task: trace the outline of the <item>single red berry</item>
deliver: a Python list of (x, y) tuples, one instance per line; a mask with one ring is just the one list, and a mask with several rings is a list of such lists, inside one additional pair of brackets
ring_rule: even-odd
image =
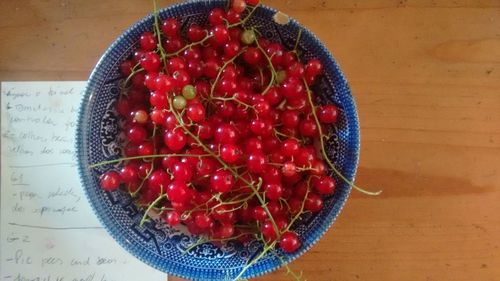
[[(238, 54), (241, 48), (239, 41), (235, 41), (234, 40), (227, 42), (224, 46), (223, 51), (224, 49), (224, 54), (229, 58), (233, 58), (234, 56)], [(226, 68), (224, 71), (227, 72)], [(227, 74), (223, 76), (226, 76), (227, 78)]]
[(229, 164), (230, 164), (234, 163), (238, 161), (242, 155), (241, 149), (236, 145), (234, 144), (223, 144), (220, 150), (220, 156), (222, 160)]
[(273, 224), (270, 220), (265, 220), (261, 227), (261, 232), (265, 239), (267, 243), (275, 241), (277, 238), (277, 234)]
[(298, 236), (295, 232), (289, 231), (287, 231), (281, 235), (279, 245), (282, 250), (287, 253), (293, 253), (299, 249), (301, 245), (301, 243)]
[(120, 176), (121, 180), (126, 183), (130, 183), (136, 181), (138, 178), (138, 166), (130, 163), (121, 168), (120, 172)]
[(224, 24), (225, 15), (225, 11), (223, 9), (219, 8), (214, 8), (209, 12), (208, 19), (209, 23), (213, 26), (217, 25)]
[(210, 183), (211, 185), (212, 190), (216, 192), (228, 192), (233, 187), (235, 182), (234, 179), (233, 175), (228, 171), (224, 170), (218, 170), (212, 175)]
[(149, 141), (148, 141), (141, 143), (137, 148), (137, 152), (138, 156), (144, 156), (153, 155), (154, 153), (155, 152), (153, 143)]
[(177, 19), (173, 18), (168, 18), (162, 22), (161, 27), (162, 32), (167, 36), (171, 37), (175, 37), (179, 35), (179, 32), (181, 25)]
[(145, 50), (146, 51), (152, 51), (156, 49), (157, 42), (153, 33), (149, 32), (145, 32), (141, 35), (140, 39), (140, 43), (141, 49)]
[(188, 187), (185, 182), (179, 181), (174, 181), (168, 185), (167, 190), (167, 196), (169, 200), (173, 202), (184, 203), (188, 202), (191, 198), (191, 193)]
[(334, 123), (337, 121), (338, 115), (338, 110), (336, 106), (331, 104), (327, 105), (321, 106), (317, 108), (317, 114), (318, 118), (321, 123), (330, 124)]
[(249, 172), (258, 174), (264, 172), (265, 167), (266, 163), (266, 159), (264, 154), (259, 152), (249, 154), (247, 160), (247, 167)]
[(152, 172), (149, 176), (147, 180), (148, 188), (153, 191), (153, 192), (156, 196), (160, 195), (161, 192), (165, 193), (166, 190), (171, 181), (169, 176), (167, 172), (162, 169), (157, 169)]
[(305, 204), (305, 209), (310, 211), (313, 213), (319, 212), (323, 207), (323, 200), (318, 194), (314, 193), (309, 193), (306, 199)]
[(114, 171), (106, 171), (100, 178), (100, 185), (103, 190), (108, 191), (114, 191), (118, 189), (120, 184), (120, 176), (118, 172)]
[(188, 29), (186, 34), (188, 39), (192, 42), (195, 42), (200, 41), (205, 37), (207, 33), (206, 30), (195, 24), (192, 24)]
[(281, 150), (284, 155), (290, 157), (294, 156), (299, 150), (300, 144), (299, 146), (299, 142), (295, 139), (287, 139), (283, 141), (281, 145), (282, 145)]
[(200, 212), (201, 213), (197, 213), (194, 218), (195, 218), (195, 222), (197, 226), (203, 229), (210, 228), (213, 226), (214, 222), (213, 220), (208, 214)]
[(278, 200), (283, 194), (283, 188), (281, 184), (277, 184), (273, 183), (274, 184), (268, 184), (264, 185), (265, 197), (271, 200)]
[(261, 222), (265, 221), (268, 217), (267, 213), (263, 207), (261, 206), (256, 206), (253, 210), (253, 216), (255, 220)]
[(250, 65), (255, 65), (261, 62), (262, 58), (262, 54), (258, 48), (254, 47), (248, 47), (246, 51), (243, 53), (243, 57), (244, 61)]
[(310, 59), (306, 65), (305, 70), (306, 75), (310, 77), (314, 77), (322, 73), (323, 67), (322, 63), (319, 60), (315, 59)]
[(144, 178), (145, 178), (149, 175), (152, 170), (152, 166), (150, 162), (144, 162), (140, 164), (138, 169), (139, 171), (139, 177), (143, 179)]
[[(215, 79), (217, 77), (219, 70), (220, 66), (216, 59), (206, 59), (203, 68), (204, 75), (211, 79)], [(197, 91), (199, 94), (200, 90), (199, 92), (197, 88)]]
[(185, 46), (185, 43), (183, 39), (179, 37), (166, 37), (162, 43), (163, 47), (167, 53), (173, 53), (178, 51), (183, 47)]
[(180, 216), (178, 212), (176, 211), (169, 211), (166, 216), (165, 218), (165, 222), (171, 226), (175, 226), (179, 224), (180, 222)]
[(170, 149), (175, 152), (179, 151), (185, 146), (187, 142), (187, 138), (183, 131), (179, 129), (175, 129), (177, 130), (167, 131), (164, 136), (164, 142), (166, 146)]
[(226, 26), (222, 24), (218, 24), (211, 29), (210, 33), (212, 36), (211, 41), (210, 41), (213, 45), (217, 46), (221, 46), (227, 43), (230, 39), (228, 30)]
[(139, 144), (143, 142), (147, 136), (147, 132), (145, 128), (142, 126), (138, 125), (134, 125), (130, 127), (126, 133), (126, 134), (128, 141), (129, 141), (134, 144)]
[(266, 169), (264, 173), (262, 175), (263, 182), (266, 184), (281, 184), (282, 174), (278, 168), (273, 166), (269, 165)]
[(294, 63), (288, 67), (287, 72), (287, 77), (294, 77), (300, 79), (302, 79), (304, 75), (305, 69), (304, 71), (304, 66), (303, 64), (299, 62), (296, 62)]
[(231, 24), (234, 24), (240, 22), (241, 18), (241, 13), (239, 13), (233, 9), (231, 9), (227, 11), (226, 17), (227, 21)]
[(159, 55), (153, 52), (148, 52), (144, 54), (144, 55), (141, 59), (140, 63), (142, 67), (143, 68), (148, 72), (155, 72), (159, 69), (161, 62)]
[(172, 171), (172, 175), (174, 180), (182, 181), (184, 182), (188, 182), (191, 180), (192, 176), (192, 172), (191, 168), (187, 163), (179, 162), (174, 165)]
[(315, 137), (319, 133), (317, 125), (315, 121), (311, 118), (306, 118), (301, 121), (299, 125), (299, 130), (301, 135), (307, 137)]
[(167, 63), (167, 69), (169, 73), (173, 73), (176, 71), (181, 70), (185, 70), (186, 68), (186, 62), (180, 57), (174, 57), (170, 59), (169, 59)]
[(223, 144), (227, 144), (229, 143), (234, 144), (238, 140), (238, 136), (237, 131), (234, 125), (225, 123), (224, 123), (220, 125), (219, 125), (215, 131), (214, 134), (214, 139), (216, 143)]
[(247, 154), (259, 152), (262, 152), (263, 148), (263, 145), (261, 140), (257, 138), (248, 138), (245, 145), (245, 150)]
[(284, 127), (290, 128), (294, 128), (297, 127), (300, 121), (300, 119), (299, 112), (295, 110), (286, 110), (282, 112), (280, 118), (282, 123)]
[(187, 108), (187, 115), (192, 121), (197, 123), (203, 121), (205, 118), (205, 107), (200, 103), (196, 103), (194, 104), (190, 104)]
[(296, 166), (293, 162), (289, 161), (283, 164), (282, 172), (284, 176), (288, 177), (292, 177), (293, 176), (297, 173)]
[(314, 187), (317, 192), (322, 195), (332, 195), (335, 189), (335, 181), (333, 178), (324, 175), (314, 179), (313, 181)]

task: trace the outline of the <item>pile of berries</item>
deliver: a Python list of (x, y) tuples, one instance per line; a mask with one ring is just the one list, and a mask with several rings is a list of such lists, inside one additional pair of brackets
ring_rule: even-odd
[(172, 227), (183, 223), (192, 234), (203, 235), (210, 241), (238, 240), (243, 243), (256, 238), (290, 253), (297, 251), (302, 244), (292, 226), (305, 212), (316, 213), (322, 210), (324, 197), (334, 194), (336, 183), (329, 173), (319, 140), (337, 120), (338, 112), (336, 105), (314, 105), (315, 98), (309, 87), (322, 75), (323, 66), (319, 60), (302, 61), (297, 50), (288, 50), (281, 44), (261, 37), (255, 29), (245, 24), (259, 1), (234, 0), (228, 10), (214, 8), (208, 15), (208, 26), (192, 24), (182, 31), (180, 20), (173, 18), (157, 19), (153, 31), (143, 33), (133, 56), (121, 63), (120, 70), (125, 79), (123, 90), (117, 102), (116, 109), (121, 118), (121, 131), (125, 137), (121, 170), (108, 170), (100, 178), (101, 187), (108, 192), (124, 188), (135, 198), (137, 205), (160, 216)]

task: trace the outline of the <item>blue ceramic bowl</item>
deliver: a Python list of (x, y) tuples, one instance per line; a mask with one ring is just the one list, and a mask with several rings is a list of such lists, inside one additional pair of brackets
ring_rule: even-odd
[[(115, 240), (129, 252), (147, 264), (167, 273), (188, 279), (201, 280), (223, 280), (236, 276), (248, 260), (259, 252), (262, 245), (257, 241), (245, 246), (235, 243), (230, 243), (221, 249), (207, 242), (184, 253), (198, 238), (188, 234), (184, 231), (168, 227), (161, 221), (152, 220), (141, 227), (139, 222), (144, 212), (136, 207), (127, 193), (119, 191), (113, 192), (104, 192), (99, 186), (99, 176), (107, 169), (113, 168), (113, 165), (90, 169), (88, 165), (120, 157), (120, 141), (118, 131), (118, 118), (114, 108), (119, 92), (119, 83), (122, 78), (119, 72), (119, 63), (129, 57), (137, 45), (141, 32), (153, 30), (153, 16), (149, 15), (127, 30), (107, 49), (90, 76), (80, 110), (76, 141), (80, 177), (90, 204), (103, 225)], [(257, 26), (264, 36), (274, 41), (280, 42), (292, 50), (299, 31), (303, 30), (299, 45), (304, 59), (317, 58), (323, 62), (325, 74), (314, 89), (319, 94), (318, 103), (336, 103), (341, 109), (340, 120), (334, 129), (334, 136), (328, 140), (328, 153), (342, 173), (349, 179), (353, 180), (357, 166), (359, 151), (359, 134), (358, 119), (355, 104), (346, 80), (330, 52), (313, 34), (293, 19), (287, 25), (278, 25), (271, 19), (276, 10), (260, 6), (248, 23)], [(286, 262), (290, 262), (310, 249), (330, 227), (340, 212), (350, 193), (350, 186), (338, 180), (338, 187), (334, 195), (325, 200), (325, 208), (318, 214), (304, 218), (296, 228), (302, 240), (303, 245), (300, 250), (292, 254), (279, 253)], [(204, 24), (209, 10), (217, 6), (223, 7), (227, 1), (213, 1), (192, 1), (169, 7), (160, 12), (160, 18), (175, 17), (180, 19), (184, 28), (192, 22)], [(268, 254), (246, 271), (244, 277), (249, 278), (265, 274), (280, 267), (282, 263), (274, 254)]]

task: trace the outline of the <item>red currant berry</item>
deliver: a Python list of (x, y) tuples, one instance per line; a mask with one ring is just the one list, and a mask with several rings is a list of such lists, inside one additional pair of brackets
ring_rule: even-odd
[(281, 184), (277, 184), (273, 183), (275, 184), (268, 184), (264, 185), (265, 197), (271, 200), (278, 200), (283, 194), (283, 188)]
[(208, 19), (209, 23), (214, 26), (224, 24), (225, 17), (225, 13), (223, 9), (219, 8), (215, 8), (209, 12)]
[(173, 18), (168, 18), (162, 22), (161, 27), (162, 32), (167, 36), (172, 37), (177, 37), (179, 34), (180, 29), (181, 25), (177, 19)]
[(309, 193), (306, 199), (305, 204), (305, 209), (312, 212), (313, 213), (319, 212), (323, 207), (323, 199), (318, 195), (314, 193)]
[(286, 139), (286, 140), (282, 142), (282, 146), (281, 150), (284, 155), (290, 157), (294, 156), (299, 150), (299, 146), (300, 148), (299, 142), (295, 139)]
[(205, 107), (200, 103), (196, 103), (194, 104), (190, 104), (187, 108), (187, 115), (192, 121), (197, 123), (203, 121), (205, 118)]
[(140, 40), (140, 45), (143, 50), (148, 51), (152, 51), (156, 49), (157, 42), (154, 36), (151, 32), (145, 32), (141, 35)]
[(141, 66), (148, 72), (155, 72), (159, 69), (161, 62), (159, 55), (153, 52), (147, 52), (149, 53), (145, 53), (140, 62)]
[(220, 152), (220, 156), (222, 160), (229, 164), (230, 164), (234, 163), (238, 161), (242, 155), (241, 149), (236, 145), (234, 144), (224, 144), (221, 148)]
[(237, 131), (234, 125), (225, 123), (224, 123), (220, 125), (219, 125), (215, 131), (214, 134), (214, 139), (216, 143), (223, 144), (234, 144), (238, 140), (238, 136)]
[(191, 180), (192, 176), (192, 172), (191, 168), (188, 163), (179, 162), (174, 165), (172, 171), (172, 175), (174, 179), (180, 181), (184, 182), (188, 182)]
[(183, 131), (178, 129), (177, 130), (167, 131), (164, 136), (164, 142), (166, 146), (170, 149), (175, 152), (180, 151), (185, 146), (187, 142), (187, 138)]
[(205, 30), (199, 26), (195, 24), (192, 24), (188, 29), (186, 34), (188, 39), (192, 42), (194, 42), (201, 41), (206, 35), (207, 34)]
[(256, 152), (256, 153), (249, 154), (247, 160), (247, 167), (249, 172), (258, 174), (264, 172), (265, 167), (266, 163), (266, 159), (263, 153)]
[(314, 185), (315, 191), (322, 195), (332, 195), (335, 189), (335, 180), (332, 178), (328, 176), (321, 176), (321, 177), (314, 179), (313, 183)]
[(100, 178), (100, 185), (103, 190), (108, 191), (114, 191), (118, 189), (120, 184), (120, 176), (118, 172), (112, 171), (108, 171), (103, 174)]
[(317, 112), (318, 118), (321, 123), (328, 124), (336, 123), (338, 115), (338, 111), (337, 106), (329, 104), (331, 105), (327, 105), (321, 106), (317, 108)]
[(210, 181), (211, 187), (214, 192), (228, 192), (233, 187), (235, 182), (234, 179), (233, 175), (229, 172), (225, 170), (217, 170), (212, 176)]
[(288, 231), (284, 233), (283, 233), (280, 239), (279, 245), (282, 250), (287, 253), (293, 253), (297, 251), (300, 247), (301, 243), (298, 236), (295, 232)]
[(169, 200), (173, 202), (181, 203), (185, 203), (191, 200), (191, 193), (188, 187), (185, 182), (179, 181), (174, 181), (168, 185), (167, 190), (167, 195)]
[(171, 226), (175, 226), (179, 224), (180, 222), (180, 216), (178, 212), (176, 211), (169, 211), (166, 216), (165, 218), (165, 222)]

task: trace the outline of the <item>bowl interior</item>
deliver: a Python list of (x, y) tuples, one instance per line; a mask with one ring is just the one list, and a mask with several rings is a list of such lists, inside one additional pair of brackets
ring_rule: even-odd
[[(99, 176), (105, 171), (119, 166), (104, 166), (89, 170), (88, 165), (120, 157), (120, 137), (118, 133), (118, 117), (114, 108), (119, 92), (119, 84), (122, 78), (119, 72), (119, 63), (131, 55), (137, 45), (141, 32), (152, 31), (154, 18), (150, 15), (131, 27), (110, 46), (91, 74), (82, 103), (77, 132), (77, 151), (81, 180), (89, 201), (100, 220), (113, 238), (132, 254), (146, 263), (158, 269), (180, 277), (201, 280), (220, 280), (237, 275), (248, 260), (261, 250), (261, 244), (255, 241), (245, 246), (236, 243), (229, 243), (220, 249), (209, 242), (185, 251), (199, 239), (182, 229), (170, 228), (160, 220), (152, 220), (140, 228), (139, 224), (144, 212), (136, 207), (128, 194), (120, 191), (112, 192), (105, 192), (99, 188)], [(355, 105), (345, 78), (330, 53), (316, 37), (292, 18), (287, 25), (279, 25), (272, 20), (275, 10), (265, 7), (260, 7), (247, 24), (257, 26), (262, 35), (273, 41), (282, 43), (289, 49), (293, 49), (300, 29), (302, 33), (298, 46), (304, 59), (317, 58), (323, 62), (325, 73), (314, 88), (320, 103), (336, 103), (341, 110), (340, 119), (336, 127), (332, 129), (334, 134), (328, 141), (328, 154), (342, 173), (350, 180), (354, 178), (359, 152), (359, 135), (358, 120)], [(291, 254), (277, 253), (287, 262), (293, 260), (309, 249), (326, 231), (332, 224), (348, 197), (351, 188), (337, 178), (338, 185), (335, 194), (325, 200), (325, 208), (315, 216), (308, 216), (298, 223), (296, 230), (302, 240), (303, 246), (298, 252)], [(208, 11), (216, 6), (223, 7), (227, 1), (193, 1), (165, 8), (160, 13), (160, 18), (175, 17), (181, 20), (184, 29), (191, 23), (205, 24)], [(273, 254), (268, 254), (246, 272), (245, 277), (248, 278), (264, 274), (281, 266), (281, 261)]]

